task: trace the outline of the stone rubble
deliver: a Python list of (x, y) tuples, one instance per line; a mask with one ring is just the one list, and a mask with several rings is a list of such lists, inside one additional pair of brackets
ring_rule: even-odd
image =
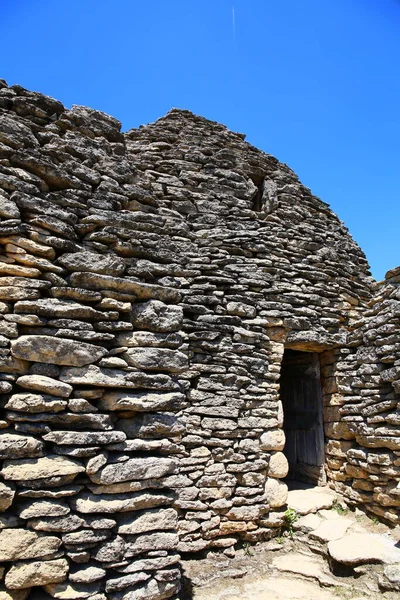
[(80, 105), (66, 110), (59, 101), (0, 80), (0, 385), (1, 415), (0, 560), (4, 562), (0, 598), (24, 599), (38, 588), (54, 598), (101, 600), (161, 600), (178, 596), (180, 581), (179, 554), (219, 552), (232, 557), (239, 540), (248, 543), (271, 539), (282, 525), (288, 497), (283, 415), (278, 386), (284, 348), (320, 353), (324, 399), (328, 482), (351, 501), (393, 523), (398, 523), (400, 446), (398, 406), (400, 388), (398, 268), (389, 273), (383, 286), (372, 282), (365, 256), (328, 206), (311, 193), (288, 167), (246, 143), (243, 136), (187, 111), (174, 109), (155, 123), (121, 134), (118, 120)]

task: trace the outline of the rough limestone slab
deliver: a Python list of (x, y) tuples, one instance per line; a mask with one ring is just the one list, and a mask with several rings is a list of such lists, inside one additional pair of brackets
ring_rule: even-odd
[(178, 523), (177, 512), (171, 508), (169, 509), (151, 510), (147, 511), (142, 514), (136, 514), (127, 516), (120, 520), (119, 523), (118, 534), (132, 535), (142, 533), (149, 531), (159, 531), (172, 529), (176, 529)]
[(23, 412), (35, 414), (46, 413), (56, 413), (65, 410), (67, 405), (67, 401), (55, 396), (51, 396), (31, 393), (22, 393), (18, 394), (14, 394), (10, 397), (5, 406), (6, 409), (12, 411)]
[(12, 458), (35, 457), (42, 456), (43, 452), (43, 442), (42, 442), (31, 436), (14, 433), (1, 433), (0, 438), (0, 458)]
[(305, 515), (310, 513), (314, 513), (321, 509), (327, 509), (331, 508), (335, 498), (336, 497), (334, 493), (330, 491), (319, 491), (312, 489), (300, 490), (293, 490), (289, 491), (287, 501), (288, 507), (294, 510), (301, 515)]
[(330, 584), (334, 583), (333, 578), (326, 573), (323, 568), (323, 563), (315, 557), (306, 556), (299, 553), (290, 553), (286, 555), (276, 557), (273, 561), (272, 566), (280, 571), (292, 573), (309, 578), (315, 579), (321, 583)]
[(98, 311), (91, 307), (72, 301), (64, 301), (53, 298), (44, 298), (33, 301), (23, 301), (17, 302), (14, 306), (14, 312), (20, 314), (26, 313), (49, 318), (55, 318), (78, 319), (93, 321), (103, 321), (118, 318), (118, 313), (113, 311), (109, 312)]
[(47, 593), (52, 597), (58, 600), (82, 600), (94, 596), (100, 589), (100, 582), (87, 583), (83, 584), (75, 583), (71, 584), (67, 582), (60, 582), (62, 583), (47, 584), (44, 588)]
[(97, 581), (103, 578), (106, 574), (106, 570), (99, 567), (93, 564), (89, 564), (87, 565), (82, 565), (77, 569), (69, 573), (69, 580), (74, 583), (89, 583)]
[(51, 555), (58, 550), (61, 544), (61, 540), (57, 537), (51, 536), (40, 536), (36, 533), (23, 529), (11, 528), (13, 529), (3, 529), (0, 533), (0, 561), (11, 561), (33, 559)]
[(132, 295), (142, 300), (154, 299), (158, 301), (171, 302), (179, 302), (181, 295), (179, 291), (175, 289), (156, 285), (143, 283), (139, 281), (99, 274), (85, 273), (72, 273), (70, 280), (71, 285), (75, 287), (81, 287), (89, 289), (98, 289), (103, 290), (105, 289), (114, 290)]
[(57, 517), (64, 516), (70, 513), (70, 510), (67, 504), (61, 501), (45, 499), (34, 499), (20, 504), (17, 510), (17, 514), (24, 519), (31, 519), (41, 517)]
[(185, 399), (184, 394), (176, 392), (176, 393), (139, 392), (135, 393), (125, 392), (106, 392), (97, 404), (98, 408), (111, 411), (125, 410), (129, 410), (141, 412), (149, 412), (163, 410), (179, 410), (181, 404)]
[(109, 464), (99, 471), (90, 475), (91, 480), (95, 483), (108, 485), (127, 481), (138, 480), (142, 480), (154, 478), (159, 478), (174, 472), (176, 468), (176, 462), (167, 458), (151, 457), (133, 458), (121, 463), (115, 463)]
[(172, 499), (171, 495), (164, 493), (154, 494), (150, 492), (140, 493), (131, 493), (128, 495), (119, 494), (101, 495), (92, 494), (85, 492), (76, 497), (72, 498), (70, 502), (71, 507), (78, 512), (86, 514), (97, 513), (105, 513), (110, 514), (118, 512), (128, 512), (136, 510), (140, 510), (170, 504)]
[(126, 441), (126, 434), (120, 431), (84, 432), (62, 431), (53, 431), (43, 436), (44, 441), (52, 442), (58, 445), (62, 445), (83, 446), (90, 445), (94, 446), (100, 444), (120, 443)]
[(62, 367), (60, 375), (60, 380), (74, 385), (90, 385), (102, 387), (123, 388), (139, 389), (144, 388), (170, 391), (179, 389), (178, 385), (167, 375), (159, 374), (144, 373), (140, 371), (126, 371), (119, 369), (102, 368), (95, 365), (90, 365), (79, 368), (77, 367)]
[(3, 483), (5, 482), (0, 482), (0, 512), (6, 511), (11, 505), (13, 501), (15, 493), (15, 487), (10, 485)]
[(348, 534), (336, 541), (332, 541), (328, 543), (328, 550), (331, 557), (338, 562), (352, 566), (362, 564), (379, 562), (380, 563), (392, 564), (400, 562), (400, 549), (396, 547), (394, 541), (381, 535), (364, 533)]
[(269, 478), (265, 485), (265, 493), (268, 499), (268, 502), (271, 508), (277, 508), (283, 506), (287, 502), (288, 492), (288, 488), (286, 484), (277, 479)]
[(51, 583), (63, 582), (66, 579), (69, 567), (66, 559), (59, 559), (57, 560), (28, 562), (19, 562), (12, 566), (6, 575), (5, 582), (6, 586), (11, 589), (21, 589), (44, 585)]
[(80, 367), (95, 362), (103, 357), (108, 353), (106, 349), (84, 342), (80, 342), (75, 340), (38, 335), (25, 335), (11, 342), (11, 352), (14, 357), (35, 362)]
[(293, 523), (293, 530), (300, 530), (311, 531), (317, 529), (322, 522), (322, 518), (314, 513), (310, 513), (307, 515), (303, 516)]
[(125, 263), (123, 259), (115, 255), (109, 254), (102, 254), (86, 251), (82, 251), (80, 252), (63, 254), (58, 260), (58, 262), (72, 272), (88, 272), (116, 276), (121, 275), (125, 269)]
[(327, 542), (335, 540), (338, 540), (343, 537), (346, 532), (349, 528), (355, 522), (350, 519), (346, 519), (345, 517), (339, 517), (327, 520), (321, 523), (315, 530), (310, 533), (310, 537), (317, 539), (323, 542)]
[(73, 390), (72, 386), (55, 379), (42, 375), (25, 375), (20, 377), (16, 381), (17, 385), (25, 389), (37, 391), (63, 398), (69, 398)]
[(145, 552), (176, 549), (179, 541), (179, 537), (176, 533), (168, 532), (158, 532), (154, 533), (142, 534), (134, 538), (134, 540), (127, 542), (125, 555), (127, 558), (132, 557)]
[(36, 459), (31, 459), (9, 460), (4, 461), (3, 468), (1, 472), (2, 476), (7, 480), (18, 481), (33, 480), (58, 476), (73, 476), (85, 471), (85, 467), (77, 461), (66, 457), (55, 455), (49, 455)]
[(138, 329), (143, 329), (161, 333), (175, 332), (180, 329), (183, 321), (183, 311), (181, 307), (168, 305), (158, 300), (150, 300), (150, 301), (139, 304), (133, 306), (131, 315), (133, 325)]
[(144, 370), (156, 370), (175, 372), (179, 372), (188, 368), (188, 357), (181, 351), (162, 348), (130, 348), (127, 352), (122, 355), (129, 365)]

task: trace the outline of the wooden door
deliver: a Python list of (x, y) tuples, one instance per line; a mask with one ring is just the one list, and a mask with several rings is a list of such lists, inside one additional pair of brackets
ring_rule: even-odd
[(322, 398), (320, 378), (319, 359), (318, 354), (314, 353), (299, 352), (287, 350), (284, 355), (282, 366), (280, 385), (284, 414), (284, 428), (286, 435), (286, 442), (284, 451), (289, 463), (289, 478), (312, 483), (326, 484), (324, 465), (324, 444)]

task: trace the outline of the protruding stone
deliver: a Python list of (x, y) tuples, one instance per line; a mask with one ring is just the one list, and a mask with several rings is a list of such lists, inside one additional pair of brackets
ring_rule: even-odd
[(68, 564), (67, 560), (62, 558), (57, 560), (26, 562), (19, 562), (12, 566), (6, 575), (5, 582), (6, 586), (10, 589), (20, 589), (29, 588), (33, 586), (42, 586), (51, 583), (57, 583), (65, 580), (68, 572)]
[(35, 459), (5, 460), (1, 473), (6, 480), (16, 481), (35, 480), (58, 476), (75, 476), (79, 473), (84, 472), (85, 468), (78, 462), (69, 458), (56, 455), (48, 455), (44, 457)]
[(145, 370), (157, 370), (173, 372), (180, 372), (188, 367), (188, 359), (185, 354), (176, 350), (173, 350), (161, 348), (130, 348), (123, 356), (129, 365)]
[(158, 300), (151, 300), (141, 304), (137, 304), (132, 307), (132, 322), (136, 328), (141, 329), (149, 330), (153, 332), (161, 332), (161, 333), (178, 331), (182, 325), (183, 317), (183, 312), (181, 307), (167, 305)]
[(271, 455), (269, 464), (268, 475), (270, 477), (279, 478), (283, 478), (287, 476), (289, 469), (289, 464), (285, 455), (281, 452), (276, 452)]
[(98, 495), (84, 492), (77, 497), (70, 500), (71, 505), (73, 509), (80, 513), (88, 514), (95, 513), (102, 513), (111, 514), (121, 512), (127, 512), (171, 504), (172, 496), (164, 493), (131, 493), (127, 495), (120, 494)]
[(21, 387), (27, 389), (41, 392), (55, 396), (58, 396), (64, 398), (68, 398), (71, 394), (73, 390), (72, 386), (49, 377), (42, 375), (26, 375), (18, 378), (16, 383)]
[(260, 448), (265, 451), (282, 451), (284, 447), (285, 443), (285, 434), (283, 429), (276, 429), (274, 430), (269, 430), (262, 434), (260, 441)]
[(40, 457), (43, 453), (43, 442), (42, 442), (31, 436), (23, 435), (15, 433), (2, 433), (0, 436), (0, 458), (6, 459), (11, 458)]
[(30, 361), (80, 367), (97, 361), (107, 354), (107, 350), (98, 346), (78, 341), (42, 335), (27, 335), (21, 336), (11, 342), (11, 353), (17, 358), (22, 358)]
[(6, 511), (12, 504), (15, 494), (15, 487), (7, 484), (3, 482), (0, 482), (0, 512)]
[(353, 566), (361, 564), (365, 564), (379, 562), (388, 564), (392, 564), (400, 562), (400, 549), (396, 547), (394, 540), (377, 534), (359, 533), (354, 534), (349, 534), (336, 541), (330, 541), (328, 544), (328, 550), (331, 557), (338, 562), (344, 564)]
[(91, 480), (95, 483), (108, 485), (125, 481), (140, 480), (155, 478), (159, 478), (172, 473), (176, 470), (176, 462), (168, 458), (150, 457), (136, 457), (120, 463), (115, 463), (109, 464), (96, 473), (90, 475)]
[(43, 436), (44, 441), (52, 442), (58, 445), (84, 446), (88, 445), (91, 446), (99, 444), (108, 444), (124, 442), (126, 439), (126, 434), (120, 431), (84, 432), (62, 431), (53, 431)]
[(71, 583), (66, 582), (64, 583), (57, 583), (44, 586), (45, 591), (49, 593), (52, 598), (56, 598), (58, 600), (83, 600), (89, 598), (94, 598), (96, 593), (100, 590), (100, 586), (99, 582), (87, 583), (79, 584), (81, 583)]
[(291, 490), (288, 495), (288, 506), (301, 515), (305, 515), (310, 513), (314, 513), (321, 509), (327, 509), (331, 508), (336, 497), (336, 494), (327, 488), (314, 488), (316, 489), (298, 490)]
[(88, 272), (114, 276), (118, 276), (122, 274), (125, 268), (124, 260), (117, 256), (112, 254), (102, 254), (86, 251), (63, 254), (58, 260), (58, 262), (70, 271)]
[(149, 510), (143, 513), (125, 517), (119, 521), (118, 534), (131, 535), (142, 533), (149, 531), (176, 530), (178, 522), (176, 510), (172, 509), (162, 509), (158, 510)]
[(181, 393), (137, 392), (106, 392), (98, 403), (98, 407), (104, 410), (117, 411), (129, 410), (141, 412), (148, 412), (168, 410), (178, 410), (186, 397)]
[(0, 561), (11, 561), (33, 559), (50, 556), (57, 551), (61, 544), (61, 540), (57, 537), (51, 536), (40, 536), (36, 533), (23, 529), (3, 529), (0, 533)]
[(18, 394), (15, 394), (11, 396), (5, 406), (6, 409), (13, 411), (31, 413), (35, 414), (38, 413), (56, 413), (65, 410), (67, 404), (66, 400), (62, 400), (60, 397), (28, 393), (22, 393)]
[(268, 499), (269, 504), (271, 508), (277, 508), (285, 505), (288, 495), (288, 488), (286, 484), (277, 479), (269, 478), (265, 485), (265, 493)]

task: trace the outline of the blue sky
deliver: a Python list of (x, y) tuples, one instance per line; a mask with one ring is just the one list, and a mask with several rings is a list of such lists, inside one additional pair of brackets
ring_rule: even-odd
[(66, 3), (52, 0), (0, 0), (0, 77), (60, 99), (68, 107), (74, 104), (88, 105), (113, 115), (122, 121), (124, 130), (156, 120), (173, 107), (186, 108), (247, 134), (248, 141), (288, 164), (314, 193), (330, 204), (366, 253), (375, 277), (381, 280), (386, 270), (400, 264), (400, 208), (398, 188), (400, 153), (400, 0), (169, 0), (70, 0)]

